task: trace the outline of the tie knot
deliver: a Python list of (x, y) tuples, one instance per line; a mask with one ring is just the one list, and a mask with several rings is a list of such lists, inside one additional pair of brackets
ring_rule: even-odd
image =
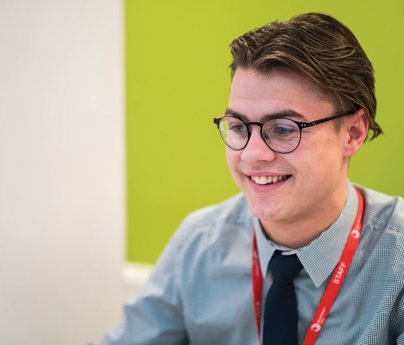
[(282, 255), (280, 251), (276, 251), (270, 261), (268, 266), (273, 278), (273, 284), (282, 285), (286, 285), (291, 284), (302, 268), (302, 265), (296, 255)]

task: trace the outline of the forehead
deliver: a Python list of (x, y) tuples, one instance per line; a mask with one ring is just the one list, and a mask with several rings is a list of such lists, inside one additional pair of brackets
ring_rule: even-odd
[(234, 75), (232, 82), (229, 99), (229, 108), (241, 113), (250, 118), (261, 117), (272, 113), (281, 112), (288, 110), (301, 114), (308, 119), (312, 116), (318, 115), (323, 116), (331, 114), (336, 110), (330, 97), (325, 94), (320, 87), (309, 79), (295, 72), (285, 69), (277, 69), (265, 74), (259, 72), (253, 69), (237, 69)]

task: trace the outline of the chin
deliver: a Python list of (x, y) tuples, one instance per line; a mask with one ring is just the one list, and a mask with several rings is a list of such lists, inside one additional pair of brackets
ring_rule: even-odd
[(252, 212), (258, 219), (263, 220), (267, 219), (268, 220), (274, 220), (280, 216), (280, 210), (272, 205), (263, 206), (262, 202), (258, 204), (249, 202), (249, 206)]

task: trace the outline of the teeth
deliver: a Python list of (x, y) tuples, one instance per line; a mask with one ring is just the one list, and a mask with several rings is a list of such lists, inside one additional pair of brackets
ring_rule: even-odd
[(274, 183), (279, 182), (286, 179), (288, 177), (286, 176), (272, 176), (274, 177), (268, 176), (251, 176), (252, 180), (256, 183), (262, 185)]

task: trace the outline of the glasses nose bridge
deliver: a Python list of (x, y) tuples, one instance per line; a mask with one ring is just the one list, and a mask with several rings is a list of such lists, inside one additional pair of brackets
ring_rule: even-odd
[(262, 131), (264, 124), (265, 123), (257, 122), (247, 122), (245, 123), (246, 125), (249, 133), (251, 136), (252, 131), (251, 126), (255, 126), (254, 125), (259, 127), (260, 128), (260, 132), (262, 136)]
[(259, 133), (261, 138), (268, 147), (268, 144), (265, 139), (263, 133), (263, 129), (264, 123), (260, 122), (256, 122), (252, 121), (254, 122), (245, 122), (248, 132), (248, 139), (246, 145), (249, 143), (252, 135), (252, 126), (258, 126), (259, 128)]

